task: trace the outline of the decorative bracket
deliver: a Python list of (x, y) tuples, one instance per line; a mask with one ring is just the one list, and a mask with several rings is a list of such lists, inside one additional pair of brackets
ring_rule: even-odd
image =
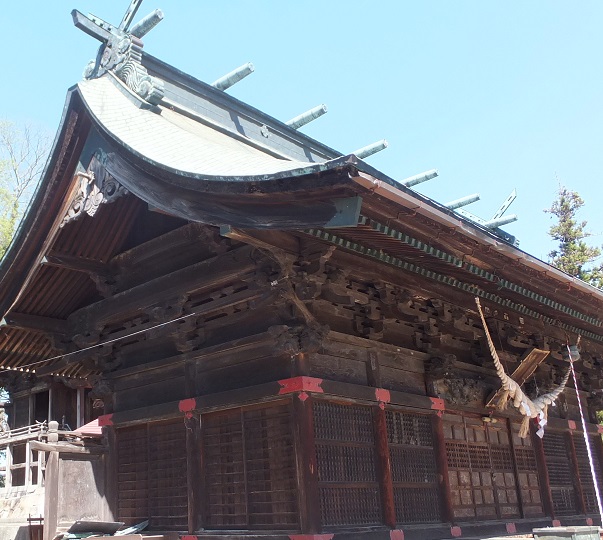
[(77, 172), (76, 176), (79, 180), (79, 186), (78, 191), (70, 205), (68, 210), (61, 224), (62, 227), (71, 221), (81, 218), (85, 214), (93, 217), (101, 204), (109, 203), (128, 193), (127, 189), (115, 180), (103, 167), (100, 158), (98, 154), (93, 157), (88, 171), (84, 172)]

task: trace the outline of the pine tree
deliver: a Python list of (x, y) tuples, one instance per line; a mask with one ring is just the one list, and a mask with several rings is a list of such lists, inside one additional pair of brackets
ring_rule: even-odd
[(557, 224), (550, 227), (549, 234), (558, 244), (558, 248), (549, 253), (550, 263), (570, 275), (578, 278), (598, 288), (603, 288), (603, 264), (592, 265), (601, 255), (601, 248), (589, 246), (584, 240), (592, 234), (586, 230), (587, 221), (578, 221), (577, 214), (585, 203), (578, 193), (571, 191), (564, 187), (560, 187), (557, 198), (546, 212), (557, 218)]

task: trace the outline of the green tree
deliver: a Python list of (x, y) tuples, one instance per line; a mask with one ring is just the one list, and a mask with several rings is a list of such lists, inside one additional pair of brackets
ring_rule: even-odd
[(48, 150), (48, 137), (43, 132), (33, 129), (29, 126), (19, 127), (8, 121), (2, 120), (0, 124), (0, 260), (8, 247), (24, 209), (43, 170)]
[(570, 275), (578, 278), (598, 288), (603, 288), (603, 264), (593, 264), (601, 255), (601, 249), (587, 244), (585, 239), (592, 235), (586, 230), (587, 221), (578, 221), (577, 214), (585, 203), (578, 193), (561, 186), (559, 189), (557, 198), (549, 209), (545, 210), (557, 219), (557, 223), (549, 228), (549, 234), (558, 244), (558, 248), (553, 250), (549, 254), (551, 264)]

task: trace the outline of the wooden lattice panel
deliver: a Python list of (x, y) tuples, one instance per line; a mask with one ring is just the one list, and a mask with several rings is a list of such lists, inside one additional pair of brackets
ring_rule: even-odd
[(568, 447), (565, 433), (561, 433), (550, 430), (545, 430), (545, 434), (543, 438), (543, 444), (553, 504), (553, 509), (556, 514), (571, 514), (576, 512), (576, 495), (574, 490), (571, 459)]
[(437, 479), (437, 468), (435, 456), (431, 421), (428, 416), (389, 410), (385, 412), (394, 492), (394, 500), (397, 522), (402, 524), (407, 523), (422, 523), (437, 522), (441, 520)]
[(506, 423), (488, 425), (479, 418), (447, 414), (443, 422), (445, 442), (449, 473), (449, 480), (454, 517), (460, 520), (516, 518), (520, 516), (520, 506), (513, 460), (513, 455)]
[(208, 522), (210, 526), (234, 528), (239, 527), (245, 527), (247, 522), (247, 507), (243, 426), (240, 409), (236, 409), (225, 414), (207, 415), (202, 416), (203, 434), (203, 460), (208, 496)]
[(294, 444), (290, 404), (280, 404), (261, 408), (239, 409), (203, 416), (203, 458), (206, 481), (208, 505), (207, 520), (210, 528), (233, 529), (239, 528), (250, 529), (293, 529), (298, 527), (299, 518)]
[(525, 517), (531, 517), (544, 515), (542, 504), (540, 487), (538, 477), (536, 456), (530, 437), (523, 438), (519, 437), (520, 424), (513, 422), (512, 427), (513, 433), (512, 438), (517, 471), (518, 483), (520, 489), (522, 506)]
[[(598, 507), (593, 478), (589, 462), (586, 444), (582, 433), (573, 433), (573, 438), (577, 461), (578, 468), (585, 507), (587, 513), (598, 513)], [(596, 478), (600, 487), (601, 477), (601, 468), (596, 447), (597, 442), (594, 437), (590, 437), (590, 445), (593, 458), (593, 464)]]
[(183, 420), (180, 419), (170, 423), (149, 424), (148, 430), (149, 452), (149, 503), (152, 529), (188, 530), (187, 466), (186, 461), (186, 430)]
[(379, 487), (376, 473), (375, 452), (375, 444), (371, 409), (367, 407), (336, 404), (316, 400), (313, 406), (321, 513), (322, 526), (365, 525), (380, 524), (382, 519)]
[(149, 530), (187, 530), (188, 526), (186, 452), (185, 428), (182, 420), (167, 422), (148, 424), (117, 430), (118, 482), (118, 518), (129, 525), (149, 519)]

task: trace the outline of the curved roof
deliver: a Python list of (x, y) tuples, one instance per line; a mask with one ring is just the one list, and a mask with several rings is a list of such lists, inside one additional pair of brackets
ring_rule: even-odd
[[(47, 169), (17, 236), (0, 265), (0, 315), (13, 311), (13, 328), (0, 328), (0, 366), (27, 366), (35, 358), (60, 358), (56, 343), (18, 323), (28, 317), (28, 325), (42, 324), (52, 334), (60, 334), (78, 308), (94, 300), (96, 292), (88, 276), (42, 264), (42, 258), (52, 250), (103, 266), (120, 252), (138, 211), (145, 203), (170, 215), (205, 224), (252, 229), (291, 230), (421, 277), (437, 286), (450, 287), (468, 296), (478, 295), (515, 312), (540, 319), (602, 343), (600, 315), (603, 293), (506, 243), (489, 231), (410, 189), (400, 185), (353, 155), (343, 156), (298, 133), (264, 114), (243, 123), (240, 102), (200, 84), (188, 93), (204, 90), (211, 98), (233, 103), (233, 123), (217, 121), (218, 113), (202, 114), (191, 96), (163, 100), (157, 107), (145, 103), (109, 72), (100, 78), (80, 82), (68, 95), (64, 116)], [(134, 195), (76, 226), (61, 228), (61, 223), (78, 189), (74, 171), (86, 168), (93, 153), (100, 159), (105, 170)], [(243, 110), (250, 118), (255, 111)]]
[(208, 180), (225, 181), (238, 178), (261, 180), (271, 178), (275, 175), (286, 176), (297, 176), (331, 168), (331, 164), (319, 163), (312, 164), (276, 156), (268, 147), (262, 148), (248, 140), (243, 141), (210, 125), (188, 117), (165, 106), (149, 107), (116, 78), (108, 73), (98, 79), (86, 80), (78, 83), (78, 89), (91, 114), (110, 136), (137, 156), (153, 165), (179, 175)]

